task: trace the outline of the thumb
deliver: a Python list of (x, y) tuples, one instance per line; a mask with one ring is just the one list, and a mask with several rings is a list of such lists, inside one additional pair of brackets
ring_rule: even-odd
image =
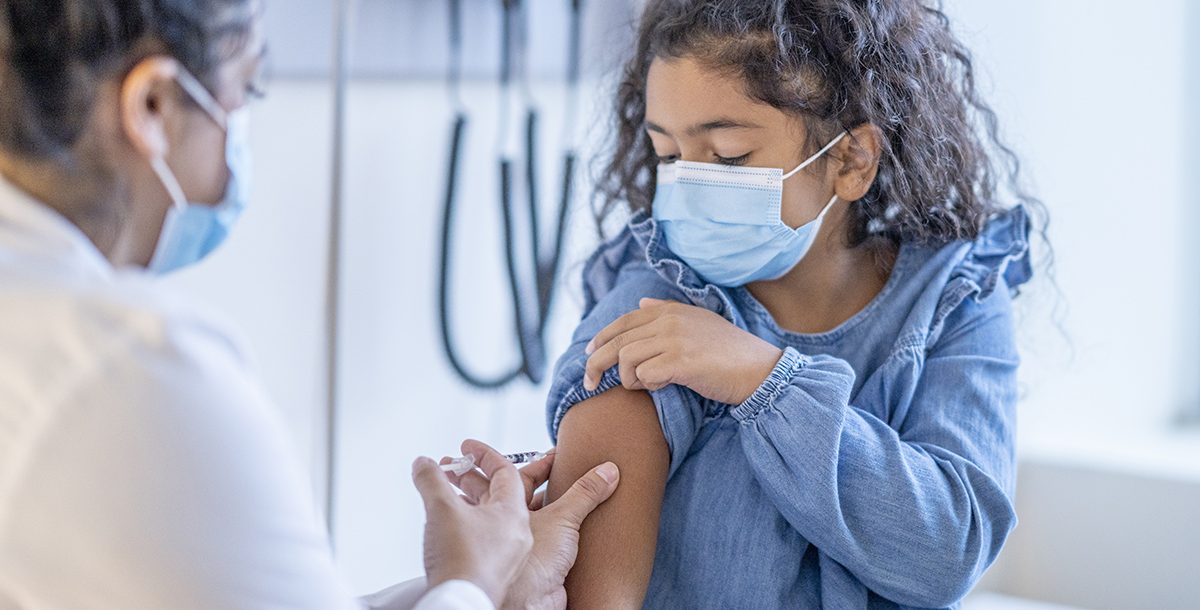
[(437, 463), (430, 458), (419, 458), (413, 463), (412, 474), (413, 481), (424, 502), (427, 512), (432, 512), (436, 506), (443, 502), (454, 502), (456, 494)]
[(610, 497), (615, 491), (619, 482), (619, 470), (615, 464), (608, 462), (595, 468), (575, 482), (568, 491), (550, 505), (572, 529), (578, 530), (587, 516)]

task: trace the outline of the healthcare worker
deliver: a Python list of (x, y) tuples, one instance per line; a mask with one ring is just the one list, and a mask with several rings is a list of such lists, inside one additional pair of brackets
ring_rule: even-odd
[[(0, 0), (0, 609), (333, 609), (362, 607), (339, 578), (300, 470), (292, 460), (278, 418), (227, 330), (159, 289), (153, 275), (196, 263), (220, 244), (246, 203), (244, 114), (264, 52), (258, 0)], [(548, 478), (553, 456), (520, 472), (480, 442), (466, 442), (462, 450), (475, 456), (483, 469), (455, 482), (467, 493), (461, 500), (435, 463), (425, 458), (414, 463), (414, 479), (427, 505), (426, 580), (401, 585), (364, 602), (378, 608), (465, 609), (564, 604), (563, 580), (575, 557), (579, 524), (615, 487), (618, 472), (607, 464), (581, 478), (572, 496), (532, 512), (533, 490)]]

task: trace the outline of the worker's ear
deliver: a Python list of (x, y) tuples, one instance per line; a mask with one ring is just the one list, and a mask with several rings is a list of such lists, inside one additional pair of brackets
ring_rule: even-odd
[(180, 68), (177, 60), (163, 56), (153, 56), (138, 63), (127, 75), (120, 88), (119, 107), (122, 130), (135, 150), (146, 159), (162, 159), (170, 152), (167, 133), (167, 118), (179, 110), (182, 103), (175, 80)]

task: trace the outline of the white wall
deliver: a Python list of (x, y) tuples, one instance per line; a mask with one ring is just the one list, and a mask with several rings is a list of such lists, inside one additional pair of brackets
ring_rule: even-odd
[(1036, 191), (1050, 207), (1057, 280), (1062, 289), (1068, 345), (1052, 324), (1053, 296), (1041, 286), (1025, 312), (1026, 402), (1021, 413), (1025, 440), (1041, 444), (1058, 442), (1064, 435), (1110, 436), (1164, 426), (1193, 392), (1196, 381), (1194, 314), (1182, 306), (1200, 283), (1189, 247), (1192, 216), (1187, 206), (1185, 155), (1196, 146), (1185, 137), (1194, 109), (1185, 104), (1187, 1), (1157, 0), (1135, 4), (1082, 0), (990, 2), (951, 0), (948, 9), (976, 51), (1009, 138), (1021, 154)]

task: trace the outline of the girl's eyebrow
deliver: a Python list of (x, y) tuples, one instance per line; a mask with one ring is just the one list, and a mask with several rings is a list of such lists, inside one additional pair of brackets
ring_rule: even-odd
[[(693, 137), (705, 133), (718, 130), (735, 129), (758, 129), (762, 127), (756, 124), (729, 118), (719, 118), (714, 120), (692, 126), (686, 130), (686, 134)], [(671, 135), (666, 129), (651, 121), (645, 121), (646, 129), (665, 135)]]

